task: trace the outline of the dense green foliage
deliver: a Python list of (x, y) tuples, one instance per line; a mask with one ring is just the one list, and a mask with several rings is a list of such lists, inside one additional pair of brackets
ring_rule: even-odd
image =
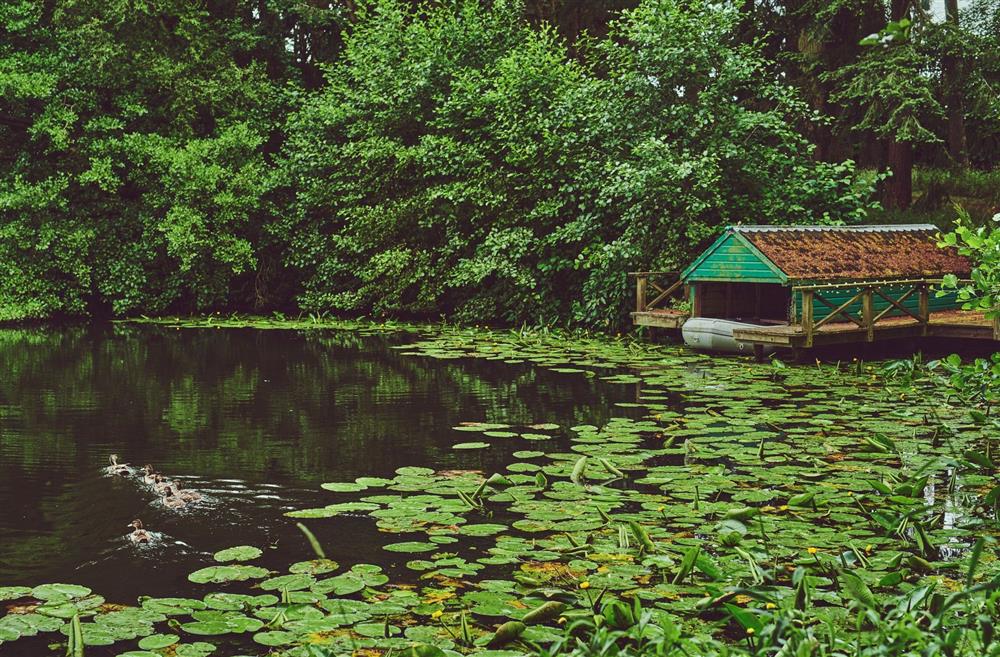
[[(427, 4), (395, 0), (313, 4), (228, 0), (206, 4), (161, 0), (153, 3), (17, 0), (0, 8), (0, 321), (66, 315), (128, 315), (239, 309), (436, 316), (491, 322), (571, 323), (606, 329), (621, 325), (630, 269), (677, 268), (726, 223), (849, 222), (871, 218), (877, 173), (890, 167), (881, 141), (904, 139), (923, 143), (915, 158), (928, 164), (942, 164), (950, 94), (961, 93), (972, 164), (994, 167), (998, 110), (997, 7), (980, 1), (961, 24), (935, 22), (907, 4), (915, 25), (899, 43), (865, 48), (859, 41), (895, 15), (882, 2), (719, 5), (671, 0), (610, 0), (592, 3), (450, 0)], [(855, 160), (875, 173), (857, 174)]]
[(790, 92), (766, 76), (766, 65), (752, 49), (732, 42), (736, 13), (650, 1), (612, 25), (610, 38), (593, 46), (603, 70), (567, 58), (564, 46), (554, 33), (518, 24), (516, 10), (502, 5), (487, 11), (467, 2), (458, 13), (439, 12), (427, 20), (412, 20), (402, 7), (386, 3), (347, 39), (343, 64), (331, 70), (329, 84), (292, 119), (286, 169), (297, 191), (294, 257), (306, 270), (304, 304), (309, 309), (444, 311), (468, 319), (549, 322), (568, 317), (578, 323), (606, 327), (615, 321), (622, 304), (626, 271), (647, 266), (676, 266), (723, 224), (760, 216), (776, 222), (858, 219), (865, 195), (854, 188), (851, 164), (829, 165), (808, 160), (809, 145), (786, 123), (789, 116), (802, 117), (807, 112)]

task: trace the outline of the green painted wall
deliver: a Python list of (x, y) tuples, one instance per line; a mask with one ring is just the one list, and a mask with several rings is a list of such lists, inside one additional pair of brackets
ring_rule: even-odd
[(753, 251), (740, 239), (730, 233), (688, 276), (689, 281), (709, 280), (743, 282), (782, 283), (780, 277)]
[[(944, 310), (956, 309), (960, 307), (954, 292), (938, 298), (935, 291), (931, 290), (929, 297), (929, 308), (932, 314)], [(856, 288), (840, 288), (822, 291), (821, 289), (820, 294), (837, 308), (860, 290)], [(829, 315), (832, 310), (822, 303), (814, 300), (814, 317), (817, 321)], [(915, 291), (902, 305), (913, 312), (918, 314), (919, 306), (919, 297)], [(897, 299), (910, 286), (895, 286), (891, 285), (883, 288), (886, 294)], [(876, 294), (873, 303), (873, 308), (876, 315), (891, 305)], [(795, 292), (793, 296), (795, 307), (795, 316), (797, 321), (801, 319), (802, 292)], [(860, 299), (845, 310), (856, 317), (860, 317), (861, 309), (861, 303)], [(899, 316), (905, 314), (895, 308), (888, 316)], [(847, 321), (842, 318), (838, 321)]]

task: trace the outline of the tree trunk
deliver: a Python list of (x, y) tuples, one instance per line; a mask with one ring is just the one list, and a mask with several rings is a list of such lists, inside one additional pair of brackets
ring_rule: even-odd
[(887, 153), (888, 165), (892, 175), (886, 182), (884, 198), (884, 202), (887, 209), (907, 209), (911, 205), (912, 197), (912, 183), (913, 151), (911, 142), (891, 140), (888, 145)]
[[(963, 102), (961, 90), (961, 81), (962, 77), (961, 62), (954, 56), (945, 56), (942, 61), (942, 70), (947, 93), (948, 151), (955, 164), (963, 168), (968, 166), (968, 160)], [(954, 26), (957, 32), (959, 19), (958, 6), (958, 0), (945, 0), (946, 20)]]
[[(905, 209), (910, 206), (912, 199), (912, 166), (913, 162), (912, 143), (907, 141), (899, 141), (895, 139), (890, 139), (887, 150), (887, 163), (892, 175), (885, 183), (883, 198), (884, 203), (887, 209)], [(890, 21), (900, 21), (909, 14), (910, 0), (892, 0), (890, 10)]]

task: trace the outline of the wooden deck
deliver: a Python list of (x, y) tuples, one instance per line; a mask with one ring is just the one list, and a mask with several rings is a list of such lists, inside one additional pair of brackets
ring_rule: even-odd
[[(658, 272), (644, 271), (630, 273), (636, 280), (636, 311), (631, 313), (634, 325), (670, 329), (680, 329), (684, 322), (689, 318), (690, 314), (686, 312), (663, 307), (666, 304), (684, 296), (684, 288), (678, 272)], [(651, 298), (647, 294), (651, 291), (656, 295)]]
[[(1000, 319), (987, 319), (983, 313), (958, 310), (933, 310), (932, 294), (943, 282), (939, 279), (886, 280), (792, 286), (791, 322), (738, 328), (733, 331), (734, 340), (753, 345), (758, 357), (769, 348), (789, 348), (796, 351), (830, 345), (928, 337), (996, 341), (1000, 341)], [(634, 325), (677, 330), (685, 324), (691, 313), (666, 307), (669, 302), (683, 298), (683, 283), (676, 272), (633, 272), (636, 282), (636, 310), (630, 314)], [(796, 309), (795, 294), (800, 295), (801, 305)]]
[(686, 320), (690, 317), (690, 313), (675, 310), (665, 309), (652, 309), (654, 310), (637, 311), (631, 313), (634, 325), (670, 329), (680, 329)]
[(826, 345), (924, 337), (932, 337), (1000, 341), (1000, 326), (985, 317), (983, 313), (956, 310), (933, 313), (925, 323), (911, 317), (886, 317), (873, 325), (870, 333), (868, 328), (859, 326), (853, 322), (830, 322), (814, 328), (810, 337), (803, 325), (797, 324), (774, 326), (765, 326), (734, 330), (734, 339), (756, 344), (797, 349)]

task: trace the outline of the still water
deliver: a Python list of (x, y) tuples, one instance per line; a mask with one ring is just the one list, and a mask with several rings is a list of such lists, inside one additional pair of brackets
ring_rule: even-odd
[[(450, 449), (459, 422), (602, 424), (613, 414), (622, 415), (615, 402), (634, 401), (634, 389), (526, 365), (471, 360), (445, 361), (401, 355), (397, 348), (408, 336), (370, 337), (334, 331), (175, 330), (155, 327), (103, 326), (88, 328), (0, 330), (0, 586), (69, 581), (96, 589), (110, 601), (133, 603), (138, 595), (186, 595), (195, 591), (186, 574), (211, 563), (214, 551), (242, 543), (266, 548), (261, 565), (279, 568), (311, 556), (307, 542), (283, 512), (337, 502), (319, 483), (387, 475), (403, 465), (493, 471), (513, 460), (502, 441), (483, 451), (457, 452)], [(405, 559), (378, 549), (383, 542), (369, 517), (341, 517), (335, 522), (312, 523), (330, 558), (347, 563), (374, 562), (392, 569)], [(111, 453), (136, 466), (147, 464), (206, 497), (183, 510), (168, 509), (139, 481), (103, 474)], [(137, 548), (126, 541), (127, 525), (137, 517), (159, 537), (154, 546)]]

